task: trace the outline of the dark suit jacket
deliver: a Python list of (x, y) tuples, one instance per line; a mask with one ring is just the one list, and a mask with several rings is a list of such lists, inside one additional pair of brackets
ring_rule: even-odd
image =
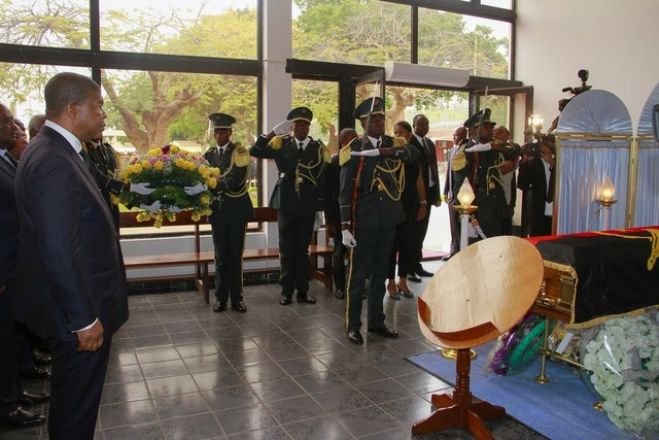
[(535, 235), (535, 226), (540, 225), (544, 216), (547, 193), (547, 184), (545, 170), (543, 162), (539, 157), (535, 157), (520, 165), (517, 185), (522, 191), (531, 191), (531, 196), (529, 217), (531, 234)]
[(77, 337), (71, 332), (88, 326), (97, 318), (101, 321), (106, 335), (110, 335), (128, 319), (127, 288), (121, 250), (110, 212), (92, 176), (81, 158), (60, 134), (45, 125), (23, 155), (16, 175), (16, 199), (20, 225), (18, 287), (22, 293), (16, 300), (16, 320), (24, 323), (35, 333), (44, 338), (50, 337), (63, 341), (74, 341)]
[(241, 166), (236, 165), (236, 145), (230, 142), (221, 158), (216, 147), (210, 148), (204, 156), (211, 166), (220, 168), (222, 178), (216, 188), (212, 191), (217, 198), (212, 204), (212, 212), (210, 219), (212, 224), (226, 224), (245, 223), (255, 219), (254, 211), (249, 194), (246, 190), (248, 185), (247, 176), (249, 165)]
[(326, 168), (325, 173), (325, 191), (324, 200), (325, 206), (324, 211), (326, 224), (332, 224), (336, 226), (338, 231), (340, 231), (340, 224), (341, 222), (339, 204), (340, 174), (339, 155), (335, 154)]
[[(440, 196), (440, 185), (437, 166), (437, 158), (434, 143), (426, 137), (423, 138), (424, 141), (423, 146), (413, 134), (410, 143), (418, 148), (420, 152), (419, 158), (418, 160), (420, 167), (426, 192), (426, 199), (429, 205), (438, 205), (441, 203)], [(431, 177), (435, 184), (431, 187), (429, 186)]]
[(15, 170), (5, 159), (0, 158), (0, 286), (5, 285), (6, 281), (15, 277), (17, 256), (18, 252), (18, 239), (19, 227), (14, 190)]
[[(258, 158), (274, 159), (280, 173), (280, 177), (270, 199), (270, 207), (280, 211), (295, 214), (307, 214), (324, 209), (324, 180), (325, 158), (324, 146), (318, 141), (311, 139), (307, 145), (301, 158), (298, 160), (298, 147), (294, 138), (289, 135), (274, 137), (269, 143), (264, 136), (260, 136), (250, 150), (251, 155)], [(302, 181), (296, 184), (296, 172), (300, 174)]]

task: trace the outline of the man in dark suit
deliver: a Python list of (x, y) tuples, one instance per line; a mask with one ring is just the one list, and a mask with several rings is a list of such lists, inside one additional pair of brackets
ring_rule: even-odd
[(105, 116), (100, 87), (89, 78), (75, 73), (64, 72), (54, 75), (45, 86), (46, 122), (21, 159), (16, 178), (16, 198), (20, 225), (18, 284), (21, 293), (16, 302), (16, 320), (22, 322), (39, 337), (50, 338), (53, 356), (49, 434), (52, 440), (92, 439), (107, 366), (112, 334), (128, 319), (127, 288), (120, 245), (111, 214), (81, 156), (83, 142), (101, 138)]
[(467, 137), (468, 133), (466, 127), (460, 126), (454, 131), (453, 138), (453, 146), (448, 154), (446, 175), (443, 193), (449, 208), (449, 216), (451, 236), (451, 241), (449, 258), (455, 254), (460, 250), (460, 214), (452, 207), (459, 204), (457, 197), (462, 181), (459, 181), (459, 177), (457, 173), (453, 171), (453, 158), (459, 149), (461, 144)]
[[(260, 136), (250, 150), (251, 155), (258, 158), (274, 159), (280, 175), (270, 200), (270, 206), (278, 211), (278, 225), (281, 273), (279, 282), (282, 288), (280, 305), (291, 305), (293, 292), (297, 289), (297, 300), (302, 303), (315, 304), (316, 300), (309, 293), (309, 281), (311, 269), (308, 250), (312, 237), (316, 213), (323, 210), (324, 202), (323, 197), (325, 164), (330, 161), (329, 154), (322, 143), (308, 136), (313, 114), (307, 107), (297, 107), (290, 111), (285, 121), (277, 125), (269, 134)], [(291, 125), (293, 132), (291, 136)]]
[(517, 187), (530, 194), (530, 202), (528, 206), (529, 236), (540, 236), (551, 235), (552, 231), (553, 211), (553, 199), (555, 187), (554, 178), (554, 163), (555, 159), (553, 145), (548, 139), (541, 139), (540, 144), (539, 155), (530, 157), (524, 157), (520, 165)]
[(390, 256), (393, 246), (396, 226), (405, 220), (405, 214), (401, 203), (403, 162), (415, 162), (419, 154), (417, 149), (408, 145), (405, 138), (393, 138), (384, 134), (385, 128), (384, 101), (378, 96), (362, 102), (354, 111), (354, 118), (360, 120), (365, 135), (343, 147), (339, 153), (341, 168), (339, 200), (342, 226), (342, 240), (344, 245), (351, 248), (346, 289), (346, 333), (350, 342), (359, 345), (364, 343), (360, 332), (361, 326), (362, 295), (366, 278), (369, 277), (368, 304), (368, 331), (387, 338), (398, 338), (398, 333), (387, 328), (384, 321), (383, 303)]
[(248, 191), (248, 170), (251, 160), (247, 148), (231, 143), (232, 126), (236, 121), (233, 116), (223, 113), (213, 113), (209, 115), (210, 125), (216, 145), (205, 152), (205, 157), (211, 166), (219, 168), (221, 173), (219, 183), (212, 191), (216, 197), (212, 204), (211, 222), (215, 255), (215, 288), (216, 303), (213, 308), (214, 312), (226, 311), (229, 295), (231, 299), (231, 309), (243, 313), (247, 311), (243, 298), (242, 259), (247, 223), (254, 219), (254, 211)]
[(415, 243), (418, 261), (415, 270), (415, 274), (408, 275), (408, 279), (412, 281), (421, 282), (419, 276), (426, 277), (430, 277), (434, 275), (424, 269), (421, 264), (423, 243), (426, 237), (432, 206), (438, 206), (441, 204), (436, 152), (434, 142), (426, 137), (429, 131), (429, 120), (424, 114), (416, 114), (413, 119), (413, 134), (410, 143), (418, 148), (420, 152), (419, 159), (418, 158), (423, 183), (425, 188), (426, 200), (420, 200), (419, 203), (427, 207), (425, 216), (418, 224), (416, 243)]
[(40, 424), (46, 421), (44, 417), (26, 410), (22, 406), (30, 403), (30, 397), (37, 397), (40, 401), (48, 400), (42, 396), (31, 396), (23, 391), (18, 380), (19, 366), (19, 339), (14, 326), (13, 304), (16, 297), (15, 281), (18, 252), (19, 223), (14, 192), (15, 188), (15, 175), (17, 163), (7, 150), (22, 134), (14, 122), (10, 110), (4, 105), (0, 104), (0, 351), (2, 358), (0, 365), (0, 422), (19, 427)]

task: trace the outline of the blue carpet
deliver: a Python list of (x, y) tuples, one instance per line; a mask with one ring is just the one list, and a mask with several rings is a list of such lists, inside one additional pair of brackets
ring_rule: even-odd
[[(539, 374), (539, 359), (524, 372), (514, 376), (500, 376), (484, 372), (492, 342), (476, 349), (478, 356), (471, 363), (471, 391), (478, 398), (504, 407), (510, 416), (552, 440), (592, 440), (635, 439), (633, 435), (628, 434), (616, 427), (607, 417), (604, 412), (595, 411), (591, 406), (596, 400), (573, 369), (564, 364), (549, 362), (547, 370), (550, 380), (549, 384), (541, 385), (534, 382), (534, 378)], [(408, 358), (412, 363), (447, 382), (454, 384), (455, 376), (455, 362), (446, 360), (437, 352), (430, 352)]]

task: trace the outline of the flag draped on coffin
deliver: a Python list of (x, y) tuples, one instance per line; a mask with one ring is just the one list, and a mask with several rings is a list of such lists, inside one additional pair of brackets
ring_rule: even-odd
[[(557, 128), (558, 146), (557, 164), (558, 168), (556, 211), (556, 230), (558, 234), (564, 234), (609, 228), (624, 228), (626, 222), (628, 186), (632, 128), (630, 115), (624, 103), (612, 93), (601, 90), (592, 90), (580, 94), (571, 100), (561, 114)], [(606, 176), (610, 177), (616, 188), (616, 198), (618, 202), (609, 208), (610, 212), (598, 211), (597, 190)]]
[(637, 133), (638, 139), (638, 151), (635, 205), (633, 221), (633, 226), (659, 225), (659, 171), (659, 146), (653, 126), (653, 107), (659, 103), (659, 84), (658, 82), (646, 102), (640, 117)]

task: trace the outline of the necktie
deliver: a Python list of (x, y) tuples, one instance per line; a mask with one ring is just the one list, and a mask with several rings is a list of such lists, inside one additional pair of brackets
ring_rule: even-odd
[(553, 167), (550, 167), (549, 170), (550, 175), (549, 180), (547, 191), (546, 200), (547, 204), (553, 202), (554, 195), (555, 179), (555, 174), (553, 171)]
[(224, 148), (220, 147), (217, 149), (219, 150), (219, 154), (218, 159), (220, 159), (221, 160), (223, 156), (224, 152)]
[(304, 144), (305, 143), (301, 142), (299, 143), (298, 156), (300, 158), (301, 158), (303, 154), (304, 150)]
[(89, 156), (88, 152), (83, 149), (83, 150), (80, 151), (80, 156), (84, 162), (85, 164), (89, 165)]
[(376, 144), (376, 148), (379, 149), (381, 144), (381, 142), (379, 139)]
[(8, 153), (6, 153), (5, 156), (10, 164), (12, 164), (14, 168), (17, 168), (18, 162)]

